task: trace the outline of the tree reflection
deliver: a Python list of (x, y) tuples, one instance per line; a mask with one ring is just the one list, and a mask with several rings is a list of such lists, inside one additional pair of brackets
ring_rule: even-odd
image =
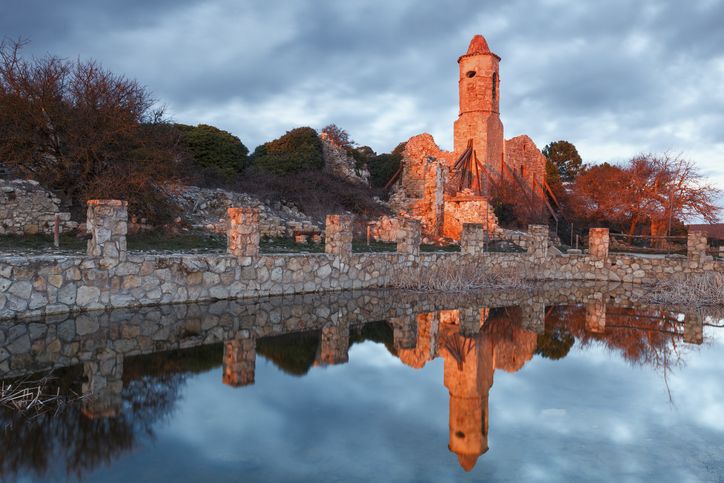
[[(220, 345), (129, 358), (125, 361), (121, 403), (118, 413), (113, 417), (90, 417), (81, 404), (68, 405), (59, 413), (47, 412), (35, 417), (27, 417), (6, 409), (0, 411), (0, 439), (0, 476), (3, 481), (14, 481), (19, 473), (29, 471), (40, 479), (49, 473), (63, 473), (79, 478), (101, 465), (108, 465), (120, 455), (133, 450), (143, 438), (154, 438), (154, 426), (172, 413), (181, 388), (190, 374), (205, 371), (220, 364)], [(57, 371), (54, 382), (60, 391), (79, 390), (84, 375), (81, 365)]]

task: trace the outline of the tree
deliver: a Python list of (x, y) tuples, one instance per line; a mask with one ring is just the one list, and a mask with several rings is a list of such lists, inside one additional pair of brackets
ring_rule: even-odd
[[(672, 223), (687, 221), (695, 217), (701, 217), (710, 222), (716, 222), (720, 209), (714, 202), (721, 195), (721, 191), (705, 181), (693, 162), (677, 156), (645, 154), (634, 157), (621, 167), (605, 164), (589, 168), (577, 177), (573, 189), (572, 206), (579, 219), (622, 227), (626, 225), (630, 235), (634, 235), (639, 224), (648, 224), (655, 233), (670, 232)], [(665, 231), (659, 227), (668, 226)]]
[(322, 129), (321, 133), (325, 135), (331, 142), (340, 147), (348, 151), (352, 149), (355, 143), (350, 138), (348, 133), (343, 129), (334, 124), (329, 124)]
[(299, 127), (288, 132), (279, 138), (257, 147), (253, 155), (253, 164), (261, 169), (279, 174), (292, 173), (307, 170), (321, 170), (324, 166), (321, 141), (316, 131), (309, 127)]
[(174, 162), (178, 160), (177, 136), (146, 89), (136, 81), (109, 72), (93, 61), (70, 61), (55, 56), (27, 59), (20, 54), (24, 43), (2, 41), (0, 45), (0, 158), (12, 169), (24, 177), (35, 179), (47, 187), (63, 193), (78, 213), (88, 198), (117, 198), (129, 200), (131, 212), (154, 219), (163, 214), (171, 214), (163, 207), (165, 198), (158, 187), (159, 182), (173, 175)]
[(193, 127), (177, 123), (176, 127), (181, 133), (181, 141), (191, 156), (193, 165), (214, 177), (227, 178), (236, 176), (246, 167), (248, 160), (248, 148), (241, 142), (239, 138), (226, 131), (221, 130), (215, 127), (203, 124)]
[(581, 158), (575, 146), (570, 142), (563, 140), (559, 140), (546, 145), (542, 152), (546, 158), (552, 162), (557, 168), (562, 182), (572, 182), (580, 172), (583, 166)]
[(406, 144), (404, 141), (398, 145), (391, 153), (384, 153), (371, 157), (368, 162), (368, 168), (370, 172), (370, 183), (373, 188), (383, 188), (387, 183), (398, 170), (402, 161), (402, 157)]

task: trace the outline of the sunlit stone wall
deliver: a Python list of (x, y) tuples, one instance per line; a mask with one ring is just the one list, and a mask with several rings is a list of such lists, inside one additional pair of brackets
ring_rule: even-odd
[(329, 254), (340, 256), (349, 256), (352, 252), (353, 228), (353, 219), (352, 215), (327, 215), (326, 219), (325, 234), (325, 252)]
[(606, 228), (591, 228), (589, 231), (589, 253), (592, 257), (601, 258), (603, 259), (608, 257), (609, 247), (609, 230)]
[(238, 257), (253, 257), (259, 255), (259, 243), (260, 239), (259, 220), (259, 208), (244, 207), (242, 208), (230, 208), (227, 210), (228, 220), (227, 231), (228, 253)]
[[(591, 254), (559, 255), (548, 250), (547, 227), (530, 226), (529, 253), (503, 253), (471, 252), (469, 247), (462, 253), (419, 253), (418, 226), (405, 233), (400, 253), (351, 253), (352, 216), (329, 216), (327, 231), (327, 254), (254, 254), (258, 245), (254, 233), (241, 233), (247, 240), (240, 244), (230, 235), (230, 254), (172, 254), (128, 253), (125, 249), (126, 212), (124, 203), (90, 203), (88, 225), (92, 235), (89, 245), (89, 256), (0, 256), (0, 319), (54, 314), (99, 309), (304, 293), (388, 287), (394, 275), (411, 267), (462, 267), (476, 257), (485, 270), (509, 271), (536, 280), (587, 280), (650, 283), (678, 274), (715, 270), (724, 272), (724, 264), (711, 258), (674, 256), (656, 258), (614, 254), (605, 259)], [(245, 220), (237, 220), (236, 228), (250, 226)], [(253, 227), (253, 214), (240, 213), (244, 217), (249, 215)]]

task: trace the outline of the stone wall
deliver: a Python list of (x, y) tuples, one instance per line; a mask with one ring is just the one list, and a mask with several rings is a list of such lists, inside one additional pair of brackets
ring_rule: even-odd
[(40, 233), (53, 234), (55, 219), (57, 215), (59, 222), (59, 229), (61, 233), (75, 230), (79, 225), (70, 219), (70, 213), (61, 211), (60, 207), (61, 201), (49, 191), (40, 186), (36, 181), (26, 180), (6, 180), (0, 179), (0, 235), (9, 234), (15, 235), (36, 234)]
[(321, 233), (321, 225), (313, 219), (301, 212), (293, 204), (276, 201), (262, 201), (251, 195), (220, 189), (202, 188), (194, 186), (178, 185), (166, 185), (165, 189), (173, 203), (178, 206), (183, 221), (195, 229), (222, 234), (227, 232), (227, 210), (233, 207), (256, 208), (259, 212), (259, 224), (260, 236), (267, 237), (292, 237), (296, 232)]
[(520, 135), (505, 141), (505, 158), (508, 165), (520, 175), (526, 183), (537, 195), (541, 195), (540, 189), (534, 187), (534, 180), (542, 183), (546, 178), (546, 159), (545, 157), (530, 137), (526, 135)]
[(370, 174), (367, 166), (357, 166), (356, 160), (343, 148), (333, 142), (326, 133), (321, 133), (320, 138), (322, 142), (322, 152), (324, 163), (324, 170), (334, 176), (355, 184), (367, 186), (369, 185)]
[(444, 221), (442, 233), (444, 237), (459, 240), (463, 230), (463, 226), (468, 223), (484, 225), (488, 233), (496, 233), (498, 226), (498, 220), (494, 213), (494, 209), (490, 206), (486, 198), (463, 192), (456, 196), (446, 196), (444, 204)]
[(673, 274), (716, 270), (724, 272), (724, 263), (707, 258), (667, 257), (647, 257), (605, 254), (558, 255), (548, 249), (547, 226), (531, 226), (527, 253), (479, 253), (478, 248), (479, 228), (466, 228), (477, 236), (467, 235), (465, 253), (419, 253), (419, 225), (413, 221), (402, 230), (397, 253), (351, 253), (352, 216), (346, 215), (328, 216), (326, 253), (265, 255), (258, 254), (258, 233), (248, 227), (254, 227), (254, 212), (231, 212), (229, 255), (163, 255), (126, 252), (124, 240), (125, 206), (119, 202), (90, 202), (89, 210), (92, 239), (89, 243), (89, 256), (0, 257), (0, 319), (99, 309), (301, 293), (385, 287), (390, 285), (393, 276), (401, 270), (430, 267), (437, 265), (459, 266), (482, 261), (484, 269), (519, 272), (534, 280), (589, 280), (650, 283), (669, 277)]

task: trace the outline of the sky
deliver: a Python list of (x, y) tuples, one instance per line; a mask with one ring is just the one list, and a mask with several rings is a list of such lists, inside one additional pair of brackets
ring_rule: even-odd
[(347, 130), (354, 140), (382, 153), (422, 131), (431, 133), (442, 148), (452, 149), (452, 127), (457, 114), (457, 60), (475, 33), (483, 34), (494, 52), (501, 56), (501, 115), (507, 138), (527, 133), (541, 149), (552, 140), (565, 139), (575, 144), (586, 163), (619, 162), (643, 152), (680, 154), (697, 162), (703, 173), (721, 188), (724, 183), (724, 0), (658, 1), (609, 0), (605, 1), (544, 0), (540, 1), (329, 0), (309, 1), (253, 0), (157, 1), (131, 0), (1, 0), (0, 5), (0, 37), (29, 39), (26, 53), (98, 60), (108, 69), (141, 81), (166, 108), (173, 121), (191, 124), (208, 123), (234, 133), (251, 149), (299, 125), (320, 128), (332, 122)]

